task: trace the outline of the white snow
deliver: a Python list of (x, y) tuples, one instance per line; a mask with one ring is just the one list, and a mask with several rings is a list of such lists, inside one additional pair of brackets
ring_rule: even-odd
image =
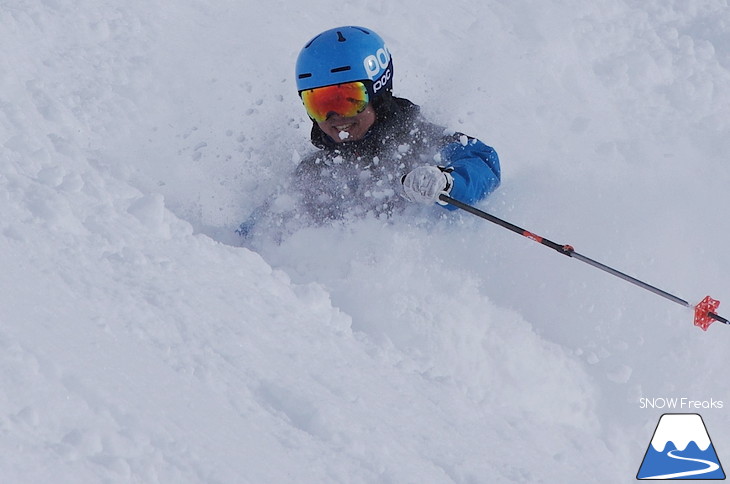
[(654, 435), (651, 441), (652, 447), (658, 452), (663, 452), (667, 443), (671, 440), (679, 451), (684, 451), (690, 442), (695, 442), (703, 452), (711, 445), (711, 441), (700, 416), (697, 414), (668, 414), (662, 416), (658, 424)]
[(730, 78), (729, 10), (724, 2), (667, 0), (587, 2), (560, 0), (544, 5), (522, 0), (444, 2), (293, 2), (22, 0), (0, 5), (0, 474), (2, 482), (43, 483), (373, 483), (632, 482), (662, 409), (640, 409), (639, 397), (678, 397), (725, 401), (725, 408), (702, 410), (720, 459), (730, 451), (726, 365), (730, 329), (717, 323), (706, 333), (693, 327), (691, 311), (469, 215), (436, 211), (382, 221), (366, 219), (340, 227), (304, 229), (278, 245), (239, 246), (233, 229), (272, 194), (307, 152), (310, 125), (295, 91), (293, 68), (299, 48), (317, 32), (342, 24), (371, 26), (387, 40), (395, 65), (395, 93), (420, 104), (430, 119), (483, 140), (501, 154), (503, 185), (481, 208), (696, 303), (708, 294), (730, 306), (729, 216)]

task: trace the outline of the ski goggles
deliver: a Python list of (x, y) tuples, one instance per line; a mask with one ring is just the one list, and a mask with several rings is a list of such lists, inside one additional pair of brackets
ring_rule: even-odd
[(300, 95), (308, 115), (317, 122), (323, 122), (333, 113), (337, 114), (343, 117), (352, 117), (364, 111), (369, 101), (369, 94), (366, 86), (361, 80), (347, 83), (328, 86), (307, 90), (300, 91)]

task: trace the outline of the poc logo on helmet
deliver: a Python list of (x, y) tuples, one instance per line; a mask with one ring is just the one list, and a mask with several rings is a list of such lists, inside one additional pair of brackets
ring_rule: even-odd
[(380, 79), (373, 84), (373, 92), (376, 93), (385, 86), (387, 85), (391, 77), (391, 71), (389, 68), (380, 78)]
[(386, 70), (390, 62), (390, 54), (386, 46), (381, 47), (374, 55), (370, 55), (364, 58), (363, 62), (364, 68), (370, 80), (372, 81), (376, 79), (382, 70)]

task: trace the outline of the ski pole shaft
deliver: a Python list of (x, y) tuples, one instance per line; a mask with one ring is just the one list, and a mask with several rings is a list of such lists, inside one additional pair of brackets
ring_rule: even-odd
[[(590, 265), (676, 303), (688, 308), (694, 308), (689, 302), (670, 293), (576, 252), (571, 245), (559, 244), (481, 210), (441, 193), (440, 200), (500, 226), (550, 248), (562, 254)], [(728, 320), (713, 312), (720, 303), (708, 297), (695, 307), (695, 324), (706, 330), (712, 320), (726, 324), (730, 324)]]
[(695, 306), (685, 300), (678, 297), (672, 294), (626, 274), (606, 265), (596, 261), (574, 251), (570, 255), (570, 256), (613, 275), (642, 288), (676, 303), (691, 309), (695, 308), (695, 319), (696, 325), (706, 329), (711, 321), (701, 321), (706, 318), (726, 324), (730, 324), (730, 322), (713, 311), (719, 306), (719, 301), (710, 300), (717, 303), (713, 305), (704, 301)]
[(686, 307), (693, 307), (690, 303), (678, 297), (658, 288), (601, 263), (573, 251), (571, 257), (586, 263), (640, 287)]
[(568, 245), (561, 245), (537, 235), (511, 223), (464, 203), (443, 194), (438, 197), (442, 201), (450, 204), (479, 217), (501, 226), (509, 230), (539, 243), (557, 251), (564, 255), (571, 256), (572, 247)]

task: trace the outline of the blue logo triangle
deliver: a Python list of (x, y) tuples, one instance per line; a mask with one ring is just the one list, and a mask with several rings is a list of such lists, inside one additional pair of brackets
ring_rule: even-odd
[(682, 480), (686, 479), (701, 480), (724, 480), (726, 476), (701, 416), (697, 414), (664, 414), (660, 418), (646, 452), (637, 476), (637, 480), (667, 480), (671, 479)]

